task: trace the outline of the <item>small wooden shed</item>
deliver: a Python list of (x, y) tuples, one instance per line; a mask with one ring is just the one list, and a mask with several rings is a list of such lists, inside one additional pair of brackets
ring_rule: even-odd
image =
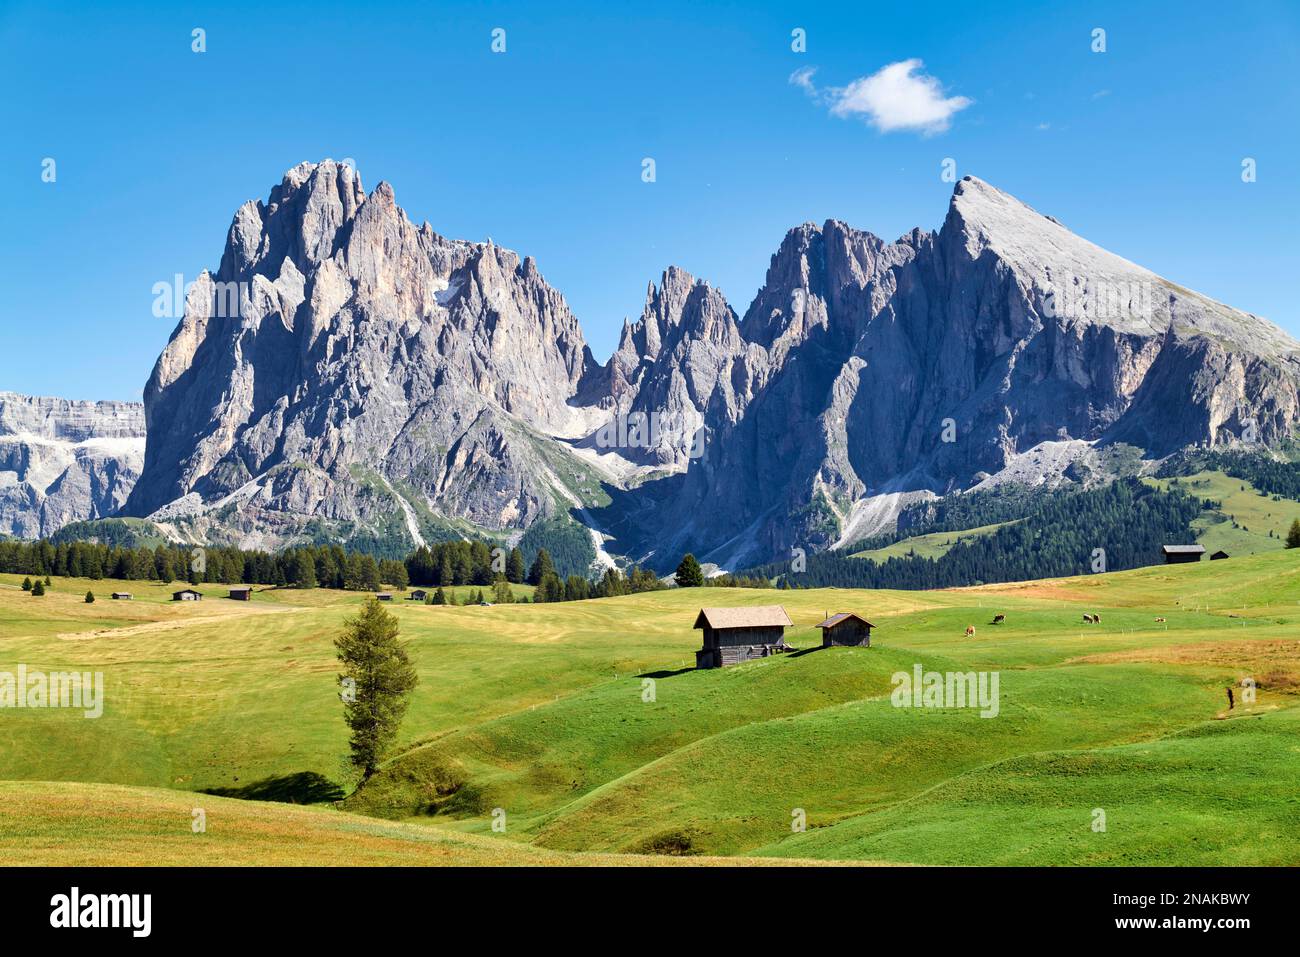
[(1229, 553), (1223, 550), (1220, 550), (1210, 555), (1210, 560), (1221, 560), (1230, 558)]
[(1206, 550), (1202, 545), (1194, 544), (1192, 545), (1166, 545), (1161, 547), (1167, 564), (1171, 564), (1195, 562), (1199, 562)]
[(870, 633), (874, 625), (859, 615), (849, 612), (832, 615), (817, 625), (823, 632), (822, 647), (843, 646), (851, 646), (870, 647)]
[(229, 590), (229, 598), (236, 600), (245, 601), (251, 600), (252, 589), (251, 586), (232, 586)]
[(173, 593), (172, 601), (198, 601), (202, 599), (202, 593), (192, 588), (186, 588)]
[(693, 627), (703, 631), (703, 647), (696, 652), (697, 668), (723, 667), (788, 651), (783, 639), (784, 628), (792, 626), (792, 621), (781, 605), (731, 608), (701, 608)]
[(126, 592), (112, 592), (110, 597), (114, 600), (132, 600), (133, 596), (132, 593)]
[(426, 600), (428, 593), (425, 589), (413, 589), (408, 596), (408, 600), (418, 601), (422, 602)]
[(381, 601), (388, 602), (392, 600), (392, 594), (388, 592), (381, 592), (375, 594), (376, 600)]

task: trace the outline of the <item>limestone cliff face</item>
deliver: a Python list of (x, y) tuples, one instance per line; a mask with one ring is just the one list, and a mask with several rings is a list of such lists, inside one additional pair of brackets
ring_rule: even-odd
[(1043, 443), (1126, 442), (1157, 458), (1191, 444), (1213, 445), (1245, 436), (1269, 445), (1291, 434), (1300, 420), (1300, 346), (1270, 323), (1185, 290), (1070, 233), (1062, 225), (975, 178), (957, 183), (946, 221), (935, 235), (916, 230), (891, 244), (835, 221), (793, 229), (773, 257), (764, 286), (740, 323), (742, 342), (731, 355), (759, 345), (765, 354), (742, 363), (748, 373), (739, 415), (720, 403), (705, 416), (705, 453), (659, 502), (652, 536), (611, 514), (632, 553), (671, 556), (687, 549), (727, 567), (788, 556), (791, 549), (824, 550), (878, 530), (879, 504), (892, 495), (932, 495), (966, 488)]
[(572, 426), (568, 401), (592, 362), (576, 320), (561, 295), (546, 284), (533, 261), (493, 245), (450, 241), (408, 220), (385, 182), (366, 197), (352, 167), (327, 161), (291, 169), (266, 203), (248, 202), (236, 213), (217, 275), (203, 274), (187, 298), (186, 314), (160, 358), (144, 394), (150, 436), (143, 479), (132, 494), (127, 510), (144, 516), (166, 506), (168, 520), (193, 518), (213, 505), (237, 503), (241, 512), (326, 520), (378, 534), (395, 523), (415, 541), (445, 517), (492, 529), (525, 525), (555, 510), (557, 480), (537, 443)]
[(100, 518), (112, 514), (124, 503), (142, 468), (145, 437), (143, 406), (134, 402), (84, 402), (0, 392), (0, 534), (24, 538), (48, 537), (68, 522)]
[(793, 228), (772, 258), (763, 288), (740, 319), (718, 290), (673, 266), (649, 287), (643, 311), (603, 368), (593, 361), (574, 315), (531, 260), (494, 246), (450, 240), (408, 220), (384, 182), (367, 196), (352, 168), (327, 161), (291, 169), (265, 202), (248, 202), (235, 214), (218, 271), (200, 278), (145, 390), (148, 453), (126, 511), (172, 524), (175, 531), (273, 547), (303, 536), (418, 541), (424, 535), (471, 529), (516, 530), (561, 511), (612, 535), (609, 550), (669, 568), (686, 549), (730, 567), (843, 544), (879, 529), (899, 496), (947, 494), (1014, 467), (1025, 475), (1027, 451), (1050, 446), (1055, 464), (1096, 442), (1128, 442), (1156, 458), (1189, 444), (1217, 444), (1241, 435), (1274, 444), (1300, 422), (1300, 346), (1269, 323), (1185, 290), (1070, 233), (1064, 226), (973, 177), (958, 183), (941, 230), (916, 230), (891, 243), (837, 221)]

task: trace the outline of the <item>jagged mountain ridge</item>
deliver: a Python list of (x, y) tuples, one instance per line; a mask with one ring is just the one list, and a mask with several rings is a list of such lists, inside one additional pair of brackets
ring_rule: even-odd
[(69, 522), (101, 518), (116, 512), (124, 503), (143, 466), (145, 439), (144, 411), (141, 403), (77, 401), (0, 392), (0, 534), (23, 538), (47, 537)]
[[(352, 168), (328, 161), (295, 167), (267, 198), (238, 209), (217, 274), (201, 276), (144, 392), (150, 437), (145, 468), (125, 510), (168, 522), (176, 533), (273, 547), (303, 537), (396, 535), (411, 540), (473, 528), (506, 536), (560, 512), (603, 530), (610, 550), (666, 568), (687, 548), (728, 567), (779, 557), (793, 547), (827, 548), (879, 530), (899, 501), (968, 487), (1049, 444), (1064, 463), (1096, 442), (1125, 441), (1158, 455), (1250, 428), (1265, 443), (1288, 436), (1300, 417), (1298, 345), (1266, 321), (1212, 302), (1094, 246), (1006, 194), (970, 176), (957, 184), (944, 225), (935, 233), (917, 229), (891, 244), (837, 221), (799, 226), (786, 235), (752, 304), (740, 319), (718, 290), (672, 266), (648, 289), (645, 307), (603, 367), (596, 364), (564, 299), (542, 279), (533, 260), (492, 245), (448, 240), (408, 221), (385, 182), (367, 196)], [(216, 315), (221, 288), (246, 283), (246, 304), (237, 317)], [(647, 436), (621, 426), (654, 419)]]

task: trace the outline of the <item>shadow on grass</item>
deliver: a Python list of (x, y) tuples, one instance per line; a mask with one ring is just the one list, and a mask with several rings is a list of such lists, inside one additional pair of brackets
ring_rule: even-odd
[(663, 670), (651, 672), (646, 672), (636, 675), (640, 678), (664, 679), (688, 673), (698, 670), (692, 667), (687, 667), (675, 670)]
[(202, 793), (246, 800), (301, 804), (314, 804), (340, 801), (346, 796), (344, 790), (338, 785), (316, 772), (304, 771), (291, 774), (266, 778), (241, 787), (215, 788), (204, 789)]
[(818, 645), (796, 650), (786, 653), (786, 657), (791, 658), (796, 658), (823, 650), (823, 646), (819, 645)]

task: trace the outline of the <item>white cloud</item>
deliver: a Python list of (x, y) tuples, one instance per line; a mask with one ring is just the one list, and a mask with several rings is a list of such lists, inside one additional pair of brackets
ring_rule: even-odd
[(816, 95), (816, 89), (813, 83), (812, 78), (816, 71), (817, 67), (801, 67), (793, 72), (789, 77), (789, 83), (802, 89), (810, 95)]
[(818, 90), (812, 82), (813, 68), (803, 68), (790, 75), (789, 82), (826, 103), (832, 115), (843, 117), (861, 117), (882, 132), (917, 131), (929, 136), (948, 129), (953, 115), (975, 101), (963, 96), (946, 97), (939, 79), (921, 72), (923, 62), (914, 58), (887, 65), (875, 73), (852, 81), (847, 86)]

